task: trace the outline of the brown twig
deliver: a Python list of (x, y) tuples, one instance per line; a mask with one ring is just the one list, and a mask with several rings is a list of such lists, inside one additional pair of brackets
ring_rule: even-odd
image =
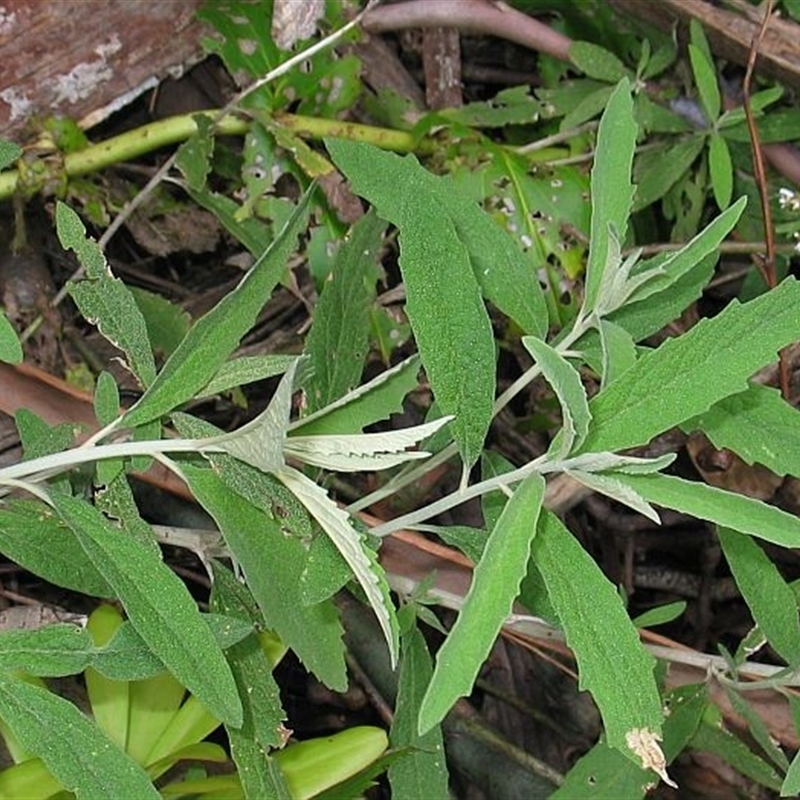
[[(756, 261), (767, 285), (771, 289), (777, 285), (777, 276), (775, 262), (775, 243), (766, 172), (760, 138), (752, 110), (750, 98), (750, 87), (759, 49), (771, 17), (774, 0), (767, 0), (763, 18), (758, 34), (754, 38), (749, 52), (746, 72), (742, 90), (742, 101), (751, 142), (755, 181), (758, 188), (763, 220), (766, 249), (764, 259)], [(790, 392), (789, 367), (782, 351), (779, 357), (779, 376), (781, 391), (784, 398), (789, 399)]]

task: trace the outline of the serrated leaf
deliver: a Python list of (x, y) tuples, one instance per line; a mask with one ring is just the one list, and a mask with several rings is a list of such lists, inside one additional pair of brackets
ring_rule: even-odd
[(313, 413), (341, 397), (359, 385), (369, 347), (368, 342), (370, 326), (369, 310), (375, 295), (375, 287), (378, 276), (377, 264), (382, 237), (387, 225), (370, 212), (353, 226), (349, 236), (339, 249), (329, 278), (325, 285), (315, 311), (313, 325), (305, 343), (305, 351), (308, 355), (312, 372), (305, 388), (309, 411)]
[(792, 590), (786, 583), (773, 563), (758, 545), (748, 537), (736, 531), (721, 527), (718, 531), (719, 540), (737, 585), (756, 623), (776, 652), (793, 668), (800, 664), (800, 629), (797, 606)]
[(389, 468), (409, 461), (428, 457), (430, 453), (423, 451), (410, 451), (406, 449), (427, 438), (451, 421), (452, 417), (443, 417), (425, 424), (378, 433), (354, 434), (346, 436), (332, 435), (292, 436), (285, 441), (284, 452), (287, 457), (293, 457), (305, 463), (336, 471), (363, 471)]
[(126, 354), (129, 367), (144, 387), (149, 387), (155, 378), (156, 369), (145, 323), (131, 292), (123, 282), (113, 276), (104, 256), (97, 243), (87, 237), (85, 227), (76, 213), (66, 205), (59, 201), (56, 208), (56, 218), (58, 237), (63, 248), (74, 251), (86, 273), (86, 278), (78, 283), (70, 283), (70, 293), (85, 318), (97, 326), (104, 337)]
[(4, 310), (0, 308), (0, 361), (12, 364), (20, 363), (23, 359), (23, 351), (15, 330), (9, 321)]
[(410, 753), (392, 764), (389, 769), (388, 776), (394, 800), (448, 800), (448, 779), (441, 728), (436, 726), (421, 737), (417, 730), (417, 713), (432, 674), (432, 663), (424, 637), (415, 624), (402, 638), (402, 653), (395, 711), (390, 732), (391, 745), (393, 749), (408, 747), (413, 748)]
[(419, 731), (423, 734), (441, 721), (458, 698), (469, 694), (479, 670), (488, 655), (501, 628), (511, 611), (526, 569), (544, 494), (545, 485), (542, 477), (535, 472), (522, 482), (506, 505), (486, 544), (481, 560), (475, 568), (469, 591), (454, 626), (438, 653), (433, 675), (421, 704), (419, 715)]
[(47, 767), (66, 789), (75, 793), (79, 800), (106, 800), (111, 795), (121, 797), (152, 798), (157, 800), (160, 796), (143, 768), (121, 750), (72, 704), (42, 688), (34, 686), (6, 674), (0, 674), (0, 714), (27, 750), (40, 756)]
[(501, 90), (492, 98), (487, 101), (480, 101), (468, 103), (461, 107), (443, 109), (437, 112), (437, 118), (443, 118), (468, 127), (482, 127), (495, 128), (513, 125), (527, 125), (535, 122), (539, 115), (540, 104), (531, 94), (530, 85), (520, 85)]
[(340, 140), (327, 140), (326, 145), (338, 167), (346, 173), (356, 191), (374, 204), (379, 215), (397, 225), (400, 230), (400, 264), (406, 289), (406, 310), (413, 329), (421, 357), (438, 402), (444, 413), (456, 417), (452, 430), (465, 464), (472, 465), (479, 455), (491, 420), (495, 381), (495, 360), (493, 334), (466, 246), (458, 236), (452, 216), (442, 216), (440, 200), (431, 189), (431, 178), (411, 155), (403, 159), (368, 145)]
[[(241, 734), (255, 739), (262, 751), (281, 746), (281, 727), (286, 715), (282, 708), (279, 688), (272, 674), (272, 667), (255, 631), (243, 641), (234, 646), (226, 654), (238, 686), (240, 696), (243, 700), (244, 718)], [(251, 625), (263, 625), (263, 619), (253, 598), (247, 588), (237, 581), (232, 572), (217, 562), (212, 565), (214, 577), (210, 605), (212, 610), (247, 622)]]
[(800, 519), (775, 507), (739, 494), (712, 487), (702, 483), (688, 481), (672, 476), (656, 473), (648, 475), (618, 475), (619, 479), (627, 483), (649, 502), (694, 516), (785, 547), (800, 548)]
[(332, 688), (343, 690), (347, 684), (341, 636), (342, 629), (334, 606), (329, 602), (307, 606), (302, 602), (300, 576), (305, 560), (305, 548), (300, 540), (284, 534), (279, 524), (270, 516), (233, 491), (212, 470), (181, 463), (181, 471), (195, 497), (211, 515), (222, 532), (229, 549), (245, 575), (248, 586), (259, 606), (268, 626), (275, 629), (283, 640), (318, 678)]
[(633, 116), (633, 107), (628, 80), (624, 79), (618, 84), (611, 95), (600, 123), (591, 180), (592, 213), (589, 256), (587, 265), (583, 312), (586, 317), (601, 300), (599, 292), (608, 263), (609, 242), (608, 237), (609, 227), (613, 228), (620, 242), (624, 242), (633, 199), (633, 188), (630, 179), (637, 129)]
[(339, 508), (323, 489), (300, 472), (287, 466), (276, 473), (276, 477), (293, 492), (331, 539), (352, 570), (356, 579), (363, 590), (378, 620), (388, 646), (392, 668), (396, 665), (399, 646), (399, 636), (395, 612), (384, 572), (371, 550), (364, 545), (361, 534), (353, 527), (346, 512)]
[(729, 148), (724, 138), (718, 134), (712, 134), (709, 143), (709, 172), (713, 191), (716, 203), (721, 210), (726, 209), (730, 204), (733, 188), (734, 177), (733, 172), (733, 165)]
[(713, 124), (719, 118), (721, 107), (721, 97), (714, 68), (709, 58), (701, 48), (694, 44), (688, 44), (688, 50), (693, 73), (702, 105), (709, 124)]
[(616, 83), (628, 75), (628, 70), (616, 55), (609, 50), (587, 41), (574, 41), (569, 47), (569, 60), (590, 78), (610, 83)]
[(196, 322), (165, 364), (155, 380), (142, 397), (125, 416), (123, 425), (136, 426), (157, 419), (196, 395), (214, 376), (244, 335), (253, 325), (259, 312), (283, 274), (289, 256), (296, 246), (296, 240), (305, 223), (309, 189), (280, 233), (236, 287), (209, 312)]
[(686, 422), (681, 427), (687, 432), (699, 429), (705, 433), (717, 449), (727, 448), (733, 451), (748, 464), (760, 463), (779, 475), (791, 474), (800, 477), (800, 412), (782, 398), (778, 390), (757, 384), (752, 384), (744, 391), (722, 399), (701, 415)]
[(655, 660), (646, 653), (614, 587), (555, 515), (545, 510), (539, 518), (538, 530), (531, 549), (532, 563), (542, 576), (550, 599), (561, 621), (568, 644), (575, 654), (579, 670), (580, 688), (590, 691), (602, 715), (609, 744), (639, 763), (643, 760), (636, 757), (628, 742), (628, 736), (635, 731), (645, 731), (655, 738), (660, 734), (663, 716), (654, 673)]
[(715, 318), (703, 320), (681, 337), (668, 340), (660, 347), (640, 357), (634, 366), (594, 398), (589, 406), (593, 419), (590, 431), (582, 446), (583, 451), (617, 450), (645, 443), (660, 433), (704, 411), (714, 403), (745, 388), (748, 377), (775, 357), (779, 349), (797, 338), (800, 328), (796, 310), (800, 301), (800, 285), (793, 279), (787, 279), (773, 290), (745, 304), (734, 301)]
[(522, 342), (539, 366), (543, 375), (555, 392), (562, 409), (562, 438), (557, 458), (563, 458), (574, 448), (580, 447), (588, 432), (591, 418), (587, 396), (579, 374), (572, 365), (547, 343), (534, 337), (523, 337)]
[(292, 435), (343, 434), (359, 433), (364, 428), (376, 422), (387, 419), (394, 413), (402, 413), (404, 397), (417, 386), (417, 376), (420, 366), (419, 356), (411, 356), (331, 404), (309, 416), (291, 423), (289, 429)]
[(85, 501), (65, 495), (53, 494), (52, 500), (59, 514), (69, 526), (96, 568), (114, 589), (131, 622), (148, 645), (178, 679), (220, 719), (235, 725), (241, 724), (242, 712), (233, 677), (221, 651), (205, 622), (201, 618), (195, 602), (182, 582), (154, 553), (126, 534), (113, 528), (99, 512)]

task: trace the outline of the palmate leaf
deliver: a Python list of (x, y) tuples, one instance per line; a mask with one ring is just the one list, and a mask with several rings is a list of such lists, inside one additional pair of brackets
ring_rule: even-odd
[(734, 302), (713, 319), (705, 319), (679, 338), (670, 339), (658, 348), (642, 356), (621, 376), (597, 395), (589, 404), (593, 419), (590, 431), (581, 448), (583, 452), (617, 450), (645, 443), (663, 431), (703, 412), (716, 402), (745, 388), (747, 380), (756, 370), (773, 359), (778, 350), (798, 337), (800, 330), (797, 308), (800, 303), (800, 285), (793, 279), (787, 279), (775, 289), (745, 304)]
[(438, 653), (432, 678), (421, 704), (419, 716), (419, 732), (424, 733), (440, 722), (456, 700), (470, 693), (476, 677), (513, 605), (521, 581), (525, 574), (545, 488), (544, 479), (535, 472), (522, 482), (506, 505), (486, 544), (482, 557), (475, 569), (470, 589), (454, 626)]
[(364, 592), (377, 618), (389, 648), (392, 669), (396, 665), (399, 647), (399, 635), (396, 617), (385, 575), (371, 550), (364, 545), (361, 534), (353, 527), (346, 512), (339, 508), (323, 489), (300, 472), (290, 467), (284, 467), (276, 473), (276, 477), (301, 501), (331, 539), (347, 562)]

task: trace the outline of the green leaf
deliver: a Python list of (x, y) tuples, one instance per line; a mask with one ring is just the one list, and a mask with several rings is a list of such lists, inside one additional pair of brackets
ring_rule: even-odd
[(4, 310), (0, 308), (0, 361), (12, 364), (20, 363), (23, 359), (23, 351), (15, 330), (9, 321)]
[(711, 61), (703, 50), (694, 44), (688, 44), (688, 50), (693, 73), (702, 105), (709, 124), (713, 124), (718, 119), (721, 109), (721, 99), (715, 71)]
[(458, 108), (449, 108), (436, 111), (437, 119), (444, 118), (449, 121), (473, 128), (497, 128), (512, 125), (528, 125), (537, 120), (540, 104), (532, 95), (530, 85), (520, 85), (501, 90), (494, 97), (487, 101), (472, 102)]
[(445, 414), (456, 417), (451, 429), (465, 464), (472, 465), (479, 455), (491, 420), (495, 383), (495, 356), (492, 330), (466, 246), (460, 238), (452, 217), (441, 215), (441, 202), (432, 188), (431, 178), (411, 155), (403, 159), (368, 145), (340, 140), (327, 140), (326, 145), (338, 167), (346, 173), (357, 192), (373, 203), (379, 215), (397, 225), (400, 230), (400, 265), (406, 289), (406, 310), (414, 332), (420, 354), (438, 403)]
[[(614, 87), (602, 84), (598, 88), (587, 95), (571, 108), (561, 121), (558, 129), (562, 132), (572, 129), (595, 117), (607, 107), (610, 97), (614, 91)], [(597, 85), (594, 81), (587, 79), (586, 83)]]
[(347, 514), (328, 496), (326, 491), (297, 470), (285, 466), (275, 475), (305, 506), (310, 514), (320, 525), (333, 542), (353, 572), (378, 620), (388, 646), (392, 668), (396, 665), (399, 646), (399, 636), (395, 612), (385, 574), (373, 552), (364, 544), (362, 534), (353, 527)]
[(522, 342), (540, 368), (543, 375), (555, 392), (562, 409), (562, 434), (557, 458), (564, 458), (571, 450), (580, 446), (588, 433), (591, 417), (587, 396), (579, 374), (575, 368), (554, 349), (545, 342), (534, 337), (523, 337)]
[(9, 500), (0, 510), (0, 550), (8, 558), (27, 570), (53, 584), (84, 594), (105, 598), (112, 597), (114, 592), (105, 579), (93, 564), (68, 527), (44, 502), (27, 500)]
[(685, 611), (688, 605), (686, 601), (677, 601), (650, 609), (634, 618), (632, 623), (638, 628), (647, 628), (656, 627), (678, 619)]
[(94, 406), (95, 414), (101, 426), (106, 426), (119, 415), (120, 405), (119, 391), (115, 380), (109, 372), (103, 371), (97, 376), (94, 398)]
[(352, 434), (359, 433), (367, 426), (388, 418), (393, 413), (402, 413), (404, 397), (418, 386), (417, 377), (420, 365), (418, 356), (411, 356), (388, 370), (381, 373), (365, 384), (310, 416), (297, 420), (290, 425), (290, 438), (295, 435), (308, 435)]
[(643, 800), (655, 780), (653, 774), (642, 769), (618, 750), (610, 748), (604, 740), (596, 744), (574, 764), (565, 777), (564, 783), (547, 800), (595, 800), (599, 798), (613, 798), (613, 800)]
[(178, 305), (157, 294), (138, 287), (132, 287), (131, 291), (135, 301), (144, 318), (152, 348), (168, 356), (172, 354), (188, 332), (191, 324), (191, 316)]
[(726, 730), (721, 725), (703, 721), (689, 743), (692, 748), (718, 756), (741, 774), (751, 778), (758, 783), (774, 791), (779, 791), (781, 784), (781, 778), (777, 771), (767, 762), (758, 756), (745, 744), (738, 738)]
[(85, 669), (90, 660), (90, 652), (93, 648), (93, 643), (90, 635), (86, 630), (75, 625), (61, 623), (46, 626), (35, 630), (11, 630), (0, 633), (0, 664), (3, 670), (9, 672), (17, 670), (44, 677), (56, 677), (77, 674)]
[(586, 279), (583, 312), (587, 316), (600, 302), (600, 289), (606, 269), (616, 269), (618, 265), (609, 265), (609, 229), (613, 230), (620, 243), (624, 242), (633, 198), (633, 187), (630, 181), (631, 169), (637, 132), (629, 84), (626, 78), (618, 84), (610, 98), (600, 123), (591, 180), (592, 213), (589, 256), (586, 271)]
[(640, 211), (664, 196), (669, 190), (687, 171), (705, 146), (705, 137), (696, 135), (669, 147), (647, 150), (637, 155), (633, 171), (636, 188), (633, 211)]
[(633, 303), (640, 302), (656, 294), (663, 294), (692, 270), (704, 259), (717, 252), (720, 244), (737, 223), (747, 203), (747, 199), (744, 195), (731, 207), (724, 211), (682, 248), (666, 257), (655, 258), (641, 263), (631, 272), (634, 278), (650, 273), (653, 277), (640, 285), (630, 295), (629, 302)]
[(793, 668), (800, 664), (800, 629), (797, 606), (793, 592), (781, 576), (777, 568), (758, 545), (751, 538), (735, 531), (720, 526), (718, 533), (720, 543), (737, 585), (756, 623), (775, 651)]
[(142, 768), (120, 749), (72, 704), (42, 688), (34, 686), (6, 674), (0, 674), (0, 714), (27, 750), (41, 757), (46, 766), (68, 791), (73, 791), (80, 800), (106, 800), (109, 796), (159, 799), (159, 794)]
[(308, 669), (327, 685), (341, 691), (347, 684), (341, 636), (342, 629), (334, 606), (329, 602), (308, 606), (303, 603), (299, 579), (305, 563), (305, 548), (301, 540), (285, 535), (279, 524), (268, 515), (231, 490), (211, 469), (198, 467), (187, 463), (181, 465), (181, 471), (194, 495), (217, 523), (233, 556), (243, 571), (249, 588), (258, 604), (268, 626), (275, 629), (288, 646), (292, 648)]
[(601, 319), (599, 323), (599, 330), (602, 354), (602, 381), (601, 388), (605, 388), (634, 364), (637, 356), (634, 342), (630, 333), (620, 326), (606, 319)]
[(313, 324), (305, 344), (305, 350), (309, 355), (311, 375), (305, 387), (310, 412), (316, 411), (341, 397), (359, 385), (369, 347), (368, 342), (370, 327), (369, 309), (375, 297), (375, 287), (378, 276), (377, 261), (386, 224), (377, 218), (374, 213), (369, 213), (354, 225), (347, 240), (340, 247), (331, 273), (315, 310)]
[(236, 387), (284, 374), (300, 357), (293, 355), (264, 355), (262, 356), (245, 356), (226, 362), (221, 366), (216, 374), (201, 392), (201, 396), (208, 396), (220, 394)]
[(201, 191), (205, 186), (207, 177), (211, 169), (210, 160), (214, 152), (213, 123), (206, 114), (193, 114), (196, 130), (178, 149), (176, 156), (176, 165), (186, 179), (188, 188), (192, 191)]
[(309, 189), (278, 236), (239, 283), (237, 287), (196, 323), (169, 358), (155, 380), (142, 397), (125, 416), (124, 425), (137, 426), (160, 417), (196, 395), (214, 376), (244, 335), (253, 325), (259, 312), (283, 274), (289, 256), (296, 247), (296, 240), (305, 223)]
[[(657, 759), (660, 752), (657, 744), (662, 724), (661, 703), (653, 672), (656, 661), (646, 653), (614, 587), (555, 515), (546, 510), (539, 518), (538, 533), (532, 544), (532, 563), (542, 576), (550, 599), (562, 623), (568, 644), (575, 654), (579, 668), (580, 688), (590, 691), (602, 714), (609, 744), (647, 768), (654, 768), (663, 773), (665, 765)], [(648, 762), (646, 742), (652, 747), (651, 758)], [(637, 733), (645, 741), (636, 741)]]
[(114, 589), (131, 622), (148, 645), (182, 684), (186, 687), (220, 719), (235, 725), (241, 724), (242, 711), (232, 674), (216, 641), (200, 615), (195, 602), (182, 582), (154, 553), (129, 536), (113, 528), (100, 512), (84, 501), (65, 495), (54, 494), (52, 500), (59, 514), (69, 526), (97, 569)]
[(779, 475), (790, 475), (800, 476), (800, 412), (782, 398), (780, 391), (758, 384), (751, 384), (746, 391), (724, 398), (703, 414), (684, 423), (681, 427), (687, 432), (699, 429), (705, 433), (717, 449), (727, 448), (733, 451), (749, 464), (760, 463)]
[[(254, 631), (243, 641), (233, 646), (226, 654), (236, 681), (240, 696), (243, 700), (244, 720), (241, 733), (252, 737), (262, 749), (262, 753), (270, 748), (282, 746), (281, 729), (286, 717), (282, 707), (279, 688), (272, 674), (272, 666)], [(210, 604), (212, 610), (257, 626), (263, 625), (264, 620), (250, 592), (237, 580), (229, 569), (215, 562), (212, 566), (214, 578)]]
[(421, 736), (417, 729), (417, 714), (432, 674), (432, 663), (425, 640), (415, 624), (410, 630), (402, 636), (402, 655), (395, 711), (390, 732), (390, 741), (393, 749), (412, 748), (410, 753), (392, 764), (389, 769), (388, 776), (394, 800), (448, 800), (448, 779), (441, 728), (437, 725)]
[(73, 250), (86, 273), (86, 278), (79, 282), (70, 284), (70, 293), (85, 318), (90, 322), (97, 325), (103, 336), (126, 354), (131, 369), (144, 387), (150, 386), (156, 376), (156, 367), (148, 337), (146, 325), (131, 292), (123, 282), (113, 276), (104, 256), (97, 243), (87, 237), (85, 228), (77, 213), (59, 200), (56, 209), (56, 221), (59, 240), (64, 249)]
[[(793, 279), (787, 279), (775, 289), (743, 305), (735, 301), (714, 318), (703, 320), (682, 336), (668, 340), (657, 349), (645, 354), (621, 377), (598, 394), (590, 403), (593, 423), (582, 448), (583, 452), (617, 450), (645, 443), (663, 431), (701, 413), (721, 399), (744, 389), (748, 377), (773, 358), (779, 349), (797, 338), (800, 328), (796, 312), (800, 299), (800, 285)], [(653, 403), (653, 396), (658, 396), (658, 404)]]
[(424, 733), (440, 722), (458, 698), (469, 694), (479, 670), (488, 655), (501, 628), (510, 613), (526, 570), (532, 540), (536, 532), (536, 522), (540, 512), (545, 486), (543, 478), (535, 472), (522, 482), (506, 505), (488, 540), (481, 560), (475, 568), (469, 591), (454, 626), (438, 653), (433, 675), (422, 702), (419, 715), (419, 732)]
[(22, 148), (15, 143), (4, 139), (0, 139), (0, 169), (4, 170), (15, 161), (22, 156), (23, 152)]
[(709, 143), (709, 170), (714, 197), (719, 209), (724, 210), (729, 206), (733, 190), (733, 165), (728, 144), (720, 134), (712, 134)]
[(573, 65), (583, 72), (590, 78), (609, 83), (616, 83), (627, 77), (628, 71), (624, 65), (615, 54), (604, 48), (587, 41), (574, 41), (569, 47), (569, 58)]
[(662, 474), (637, 475), (617, 473), (618, 478), (628, 484), (649, 502), (694, 516), (785, 547), (800, 548), (800, 519), (777, 508), (745, 496), (706, 485)]

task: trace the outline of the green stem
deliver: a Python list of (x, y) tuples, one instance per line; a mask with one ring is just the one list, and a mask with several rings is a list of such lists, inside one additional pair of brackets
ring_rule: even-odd
[[(151, 123), (72, 153), (66, 154), (58, 168), (68, 179), (96, 172), (120, 162), (130, 161), (158, 149), (183, 142), (196, 132), (195, 114), (177, 116)], [(270, 117), (273, 121), (293, 132), (315, 139), (321, 139), (328, 136), (368, 142), (389, 150), (427, 154), (433, 152), (434, 142), (429, 139), (419, 140), (407, 132), (353, 123), (281, 113)], [(215, 122), (216, 133), (220, 135), (244, 135), (251, 129), (251, 120), (230, 113), (217, 120), (218, 110), (200, 112)], [(0, 200), (12, 197), (19, 183), (19, 170), (0, 171)], [(46, 176), (42, 184), (50, 184)]]

